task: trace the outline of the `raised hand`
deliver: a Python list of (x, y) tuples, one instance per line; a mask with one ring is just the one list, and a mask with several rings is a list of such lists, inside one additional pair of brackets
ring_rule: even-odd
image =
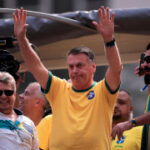
[(107, 42), (112, 41), (113, 37), (114, 39), (114, 14), (113, 12), (111, 17), (110, 14), (109, 8), (104, 9), (103, 5), (101, 8), (100, 7), (98, 11), (99, 15), (99, 25), (98, 23), (94, 21), (92, 22), (95, 26), (97, 30), (102, 36), (104, 40), (104, 42)]
[(26, 24), (26, 20), (27, 12), (25, 9), (24, 11), (22, 7), (20, 10), (20, 13), (18, 9), (16, 9), (16, 13), (13, 13), (14, 25), (14, 33), (17, 39), (20, 39), (21, 37), (21, 39), (26, 37), (26, 32), (28, 24)]

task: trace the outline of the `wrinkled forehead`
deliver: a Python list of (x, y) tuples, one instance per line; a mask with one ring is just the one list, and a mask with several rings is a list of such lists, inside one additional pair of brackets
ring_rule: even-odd
[(15, 90), (15, 88), (13, 84), (9, 82), (9, 83), (0, 82), (0, 89), (11, 89)]
[(89, 60), (88, 56), (83, 53), (79, 53), (81, 54), (71, 54), (67, 57), (67, 61), (68, 65), (70, 63), (75, 63), (80, 62), (89, 61)]
[(27, 92), (31, 94), (32, 95), (37, 93), (38, 91), (39, 93), (38, 88), (39, 87), (32, 85), (34, 84), (32, 84), (28, 85), (28, 87), (23, 91), (26, 92)]

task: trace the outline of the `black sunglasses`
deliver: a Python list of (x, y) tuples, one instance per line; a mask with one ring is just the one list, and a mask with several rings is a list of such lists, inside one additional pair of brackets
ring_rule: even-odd
[(147, 61), (145, 62), (150, 63), (150, 56), (146, 56), (145, 58), (144, 56), (144, 61)]
[(0, 95), (1, 97), (4, 92), (6, 96), (12, 96), (14, 92), (13, 90), (0, 90)]

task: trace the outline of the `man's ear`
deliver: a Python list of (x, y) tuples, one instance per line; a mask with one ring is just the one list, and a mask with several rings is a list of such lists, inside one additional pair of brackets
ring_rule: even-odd
[(36, 104), (38, 104), (42, 103), (42, 100), (38, 98), (36, 100)]
[(93, 60), (92, 65), (93, 69), (93, 73), (96, 72), (96, 64)]

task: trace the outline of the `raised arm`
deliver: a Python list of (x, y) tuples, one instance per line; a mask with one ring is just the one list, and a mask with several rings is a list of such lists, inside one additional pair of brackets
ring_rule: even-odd
[(93, 23), (95, 26), (98, 32), (101, 34), (105, 44), (105, 50), (106, 56), (109, 66), (109, 67), (106, 73), (106, 80), (111, 90), (114, 91), (117, 89), (120, 83), (121, 73), (122, 68), (122, 64), (118, 48), (116, 43), (115, 41), (113, 45), (114, 38), (114, 12), (110, 17), (110, 13), (109, 8), (104, 9), (104, 7), (101, 7), (98, 12), (99, 12), (99, 25), (97, 22), (93, 21)]
[(19, 44), (19, 48), (21, 52), (23, 58), (27, 66), (28, 70), (32, 73), (35, 78), (45, 90), (48, 78), (48, 71), (42, 63), (40, 59), (36, 53), (32, 48), (26, 36), (26, 33), (28, 24), (26, 24), (27, 11), (22, 8), (20, 10), (16, 9), (16, 13), (13, 13), (14, 23), (14, 33), (17, 39)]

